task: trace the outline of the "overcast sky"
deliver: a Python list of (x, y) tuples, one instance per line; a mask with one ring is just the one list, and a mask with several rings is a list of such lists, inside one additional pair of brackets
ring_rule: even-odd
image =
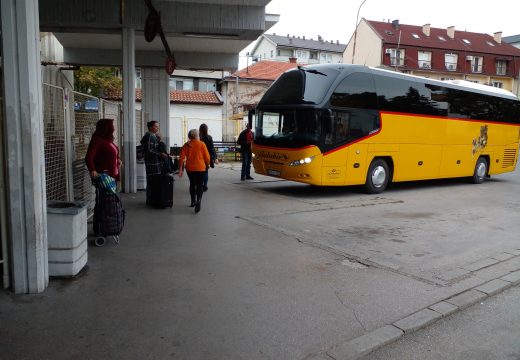
[[(364, 17), (369, 20), (384, 21), (399, 19), (400, 23), (404, 24), (421, 26), (427, 23), (436, 28), (446, 28), (454, 25), (456, 30), (462, 30), (493, 35), (494, 32), (503, 31), (503, 36), (520, 35), (520, 0), (498, 0), (487, 2), (452, 0), (419, 1), (415, 0), (395, 0), (391, 1), (375, 0), (366, 0), (360, 9), (359, 20)], [(338, 40), (342, 43), (346, 44), (354, 32), (357, 12), (362, 0), (271, 0), (266, 9), (266, 13), (280, 15), (280, 21), (265, 33), (285, 36), (288, 34), (297, 36), (316, 39), (320, 35), (326, 40)], [(240, 68), (245, 67), (245, 53), (253, 48), (249, 46), (241, 52), (240, 63)]]

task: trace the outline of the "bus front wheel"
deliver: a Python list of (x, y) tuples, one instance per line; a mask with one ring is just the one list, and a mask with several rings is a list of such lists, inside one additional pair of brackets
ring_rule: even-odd
[(370, 165), (367, 175), (365, 186), (365, 191), (370, 194), (377, 194), (383, 192), (386, 188), (388, 184), (390, 174), (388, 165), (386, 161), (382, 159), (374, 159)]
[(483, 183), (487, 174), (488, 170), (488, 163), (485, 157), (479, 157), (476, 163), (473, 176), (472, 177), (472, 182), (475, 184), (479, 184)]

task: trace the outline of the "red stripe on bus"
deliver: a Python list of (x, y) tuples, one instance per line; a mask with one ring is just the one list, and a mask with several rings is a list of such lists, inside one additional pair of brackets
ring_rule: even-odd
[(432, 115), (414, 114), (398, 112), (385, 111), (381, 111), (380, 114), (385, 116), (386, 114), (390, 115), (409, 116), (426, 118), (430, 118), (446, 120), (464, 121), (469, 122), (490, 123), (495, 124), (515, 126), (520, 126), (520, 122), (519, 124), (488, 120), (473, 119), (463, 118), (449, 117)]

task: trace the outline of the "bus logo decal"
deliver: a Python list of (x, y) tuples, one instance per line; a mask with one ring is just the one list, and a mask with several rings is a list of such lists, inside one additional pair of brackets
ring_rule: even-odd
[(287, 155), (283, 154), (271, 153), (270, 151), (264, 152), (266, 151), (260, 151), (258, 155), (259, 157), (264, 159), (281, 160), (286, 160), (288, 159)]
[(475, 139), (473, 139), (472, 144), (473, 145), (472, 154), (475, 155), (477, 151), (484, 149), (486, 147), (488, 138), (488, 125), (484, 125), (480, 127), (480, 136)]

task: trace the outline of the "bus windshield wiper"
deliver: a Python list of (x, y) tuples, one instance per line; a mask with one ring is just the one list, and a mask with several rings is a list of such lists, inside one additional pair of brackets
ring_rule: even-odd
[(314, 69), (307, 69), (301, 68), (299, 65), (298, 69), (302, 71), (314, 74), (323, 75), (323, 76), (327, 76), (327, 75), (321, 72)]

